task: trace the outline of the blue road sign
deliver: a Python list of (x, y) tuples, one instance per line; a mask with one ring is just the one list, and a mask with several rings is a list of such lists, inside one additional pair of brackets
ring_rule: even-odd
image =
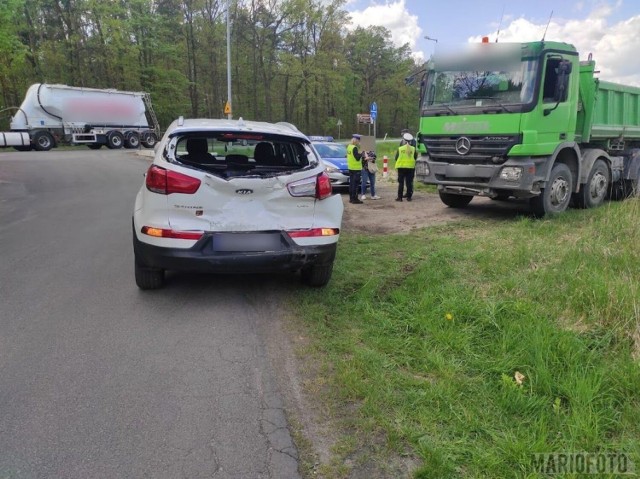
[(370, 105), (370, 114), (372, 121), (376, 121), (377, 117), (377, 104), (378, 103), (374, 102)]

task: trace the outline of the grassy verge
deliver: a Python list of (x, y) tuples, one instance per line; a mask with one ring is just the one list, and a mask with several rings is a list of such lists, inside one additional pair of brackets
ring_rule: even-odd
[[(305, 353), (322, 363), (325, 408), (341, 426), (343, 434), (334, 452), (337, 460), (322, 471), (328, 477), (349, 477), (355, 456), (364, 462), (405, 455), (416, 457), (421, 465), (411, 473), (417, 478), (501, 477), (537, 477), (531, 466), (532, 452), (593, 452), (612, 451), (629, 453), (640, 470), (640, 221), (640, 201), (636, 199), (586, 211), (570, 211), (558, 218), (541, 221), (523, 219), (508, 223), (474, 222), (427, 229), (407, 235), (386, 236), (342, 235), (334, 276), (327, 289), (304, 291), (296, 306), (312, 342)], [(368, 459), (357, 451), (373, 451)]]

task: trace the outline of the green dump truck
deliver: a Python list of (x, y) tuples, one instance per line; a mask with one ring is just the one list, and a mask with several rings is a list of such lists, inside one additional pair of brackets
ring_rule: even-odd
[(421, 115), (417, 139), (422, 154), (416, 163), (416, 178), (424, 183), (437, 185), (441, 200), (450, 207), (466, 207), (474, 196), (487, 196), (498, 200), (528, 199), (536, 216), (561, 213), (570, 205), (585, 208), (598, 206), (608, 198), (621, 199), (637, 193), (640, 173), (640, 88), (601, 81), (595, 77), (595, 61), (581, 61), (575, 48), (567, 43), (540, 41), (518, 44), (482, 43), (471, 45), (467, 50), (436, 55), (427, 63), (421, 83), (420, 107)]

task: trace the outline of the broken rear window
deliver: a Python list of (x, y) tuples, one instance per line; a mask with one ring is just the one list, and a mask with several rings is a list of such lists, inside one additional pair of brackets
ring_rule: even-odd
[(194, 132), (173, 139), (170, 144), (169, 149), (173, 149), (175, 160), (185, 165), (205, 170), (224, 177), (255, 175), (271, 175), (293, 170), (303, 169), (315, 164), (317, 160), (309, 144), (301, 140), (285, 136), (267, 135), (253, 132), (249, 133), (225, 132), (204, 132), (200, 134)]

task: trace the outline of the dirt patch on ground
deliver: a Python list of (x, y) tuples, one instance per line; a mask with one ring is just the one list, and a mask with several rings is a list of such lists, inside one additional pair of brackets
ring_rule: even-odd
[(363, 204), (349, 204), (348, 191), (341, 192), (345, 206), (343, 221), (343, 230), (350, 232), (365, 232), (371, 234), (384, 234), (405, 233), (412, 230), (471, 218), (493, 220), (505, 220), (512, 219), (519, 215), (531, 215), (527, 202), (508, 202), (494, 201), (488, 198), (475, 197), (467, 207), (462, 209), (456, 209), (448, 207), (441, 202), (438, 194), (417, 190), (414, 194), (411, 202), (406, 201), (396, 202), (397, 192), (397, 183), (394, 177), (384, 178), (378, 175), (376, 186), (376, 194), (382, 198), (378, 200), (371, 200), (369, 194)]

